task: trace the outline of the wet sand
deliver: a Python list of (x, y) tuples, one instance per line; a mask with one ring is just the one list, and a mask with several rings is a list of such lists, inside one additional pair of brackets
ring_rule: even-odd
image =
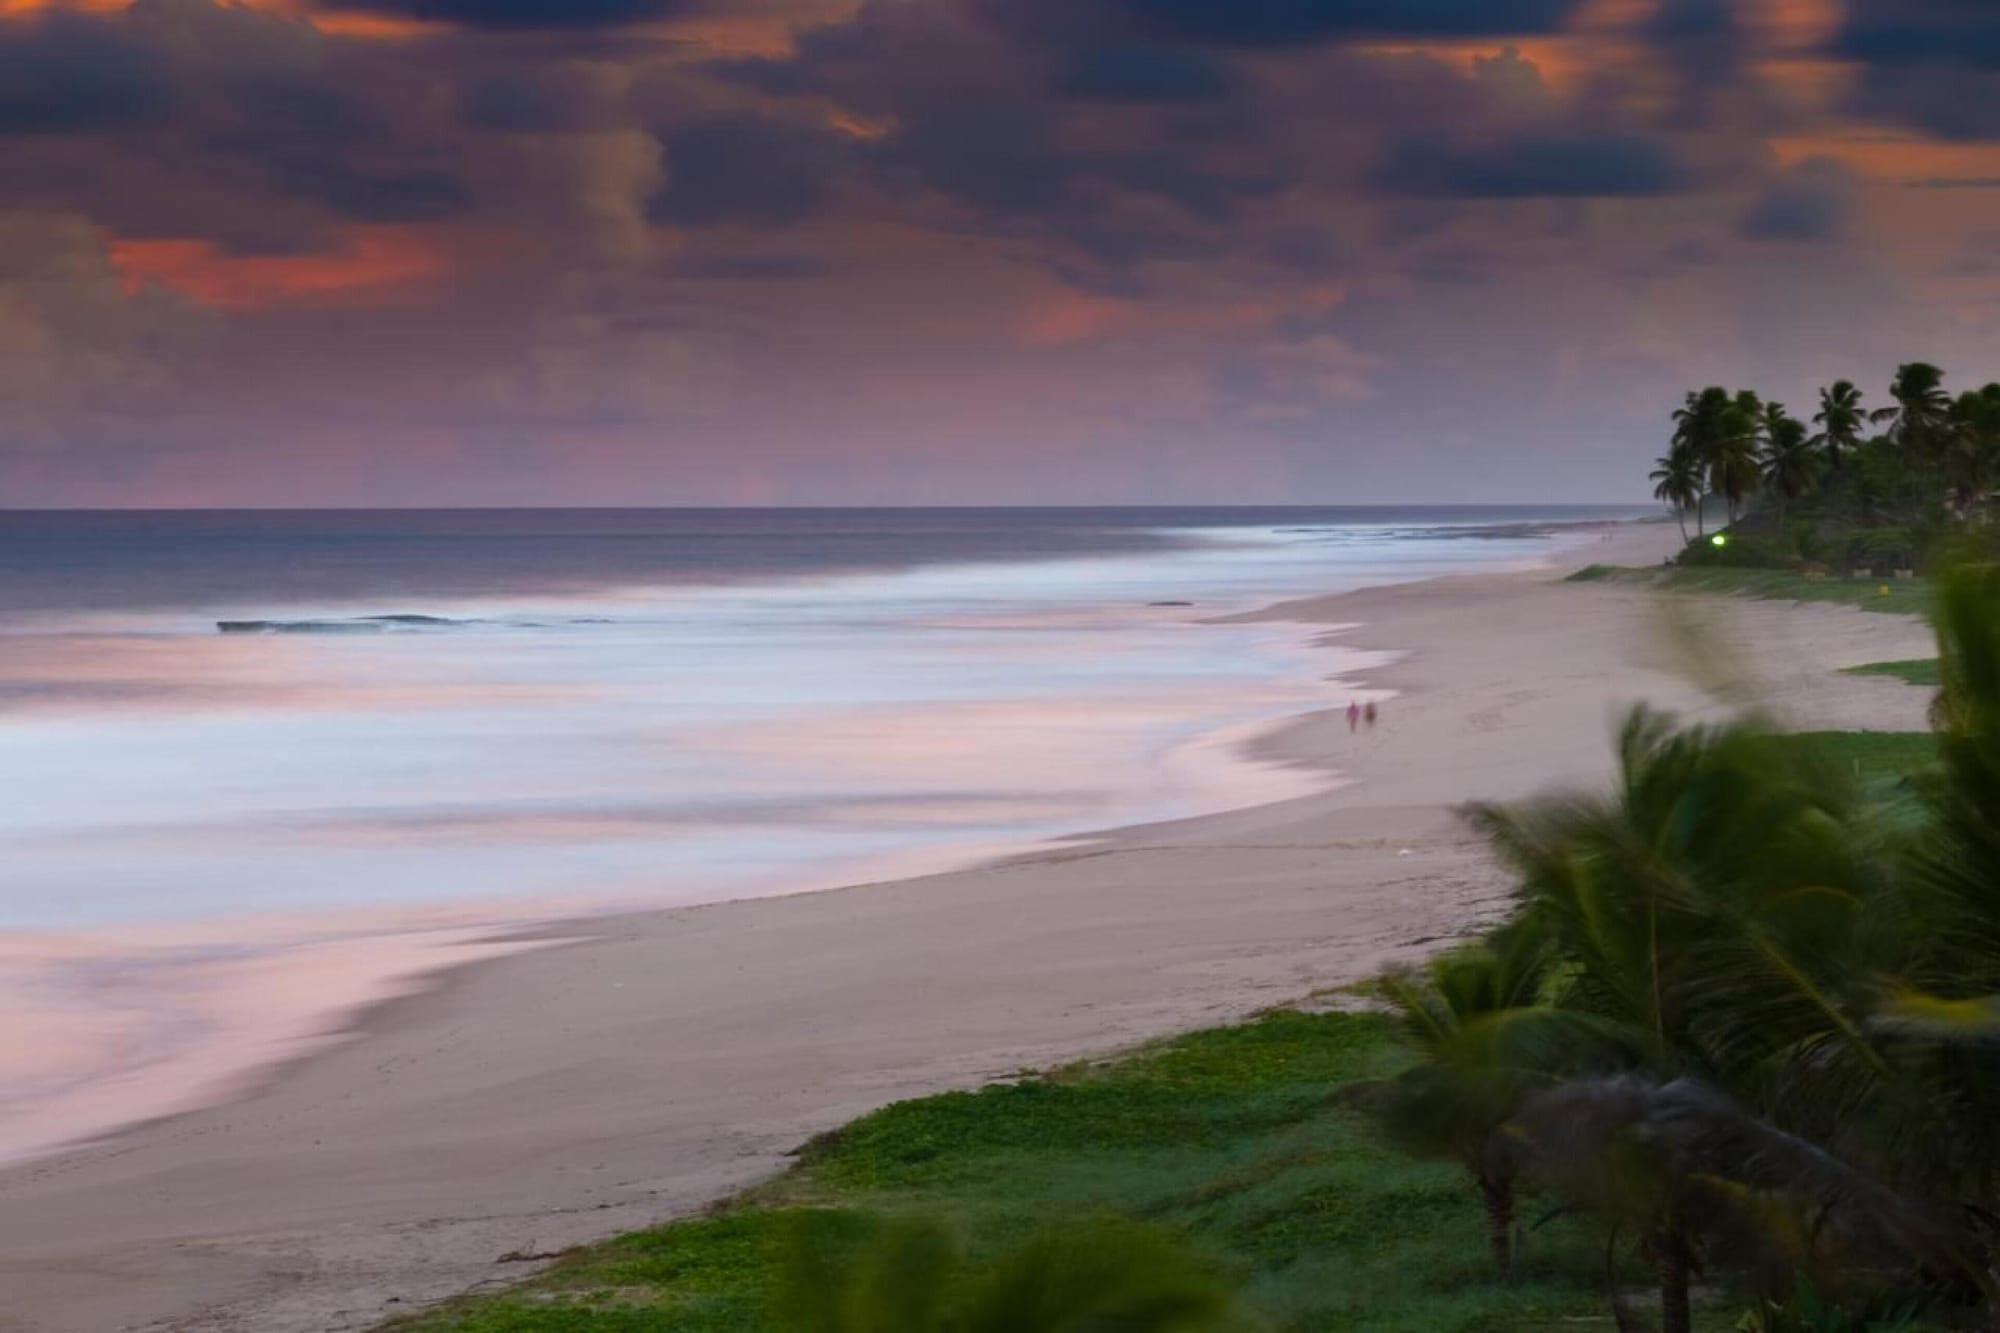
[[(366, 1011), (347, 1042), (279, 1072), (245, 1095), (0, 1174), (0, 1330), (351, 1330), (471, 1286), (525, 1272), (501, 1256), (550, 1250), (689, 1210), (778, 1169), (801, 1139), (883, 1103), (1239, 1016), (1343, 982), (1471, 931), (1499, 910), (1505, 887), (1451, 812), (1456, 804), (1603, 778), (1614, 717), (1630, 701), (1715, 710), (1680, 674), (1685, 642), (1666, 633), (1656, 599), (1626, 584), (1564, 584), (1545, 570), (1459, 577), (1285, 604), (1257, 616), (1326, 626), (1329, 641), (1395, 655), (1360, 684), (1397, 691), (1375, 729), (1351, 735), (1335, 704), (1255, 743), (1263, 758), (1338, 773), (1330, 791), (1253, 809), (1115, 832), (965, 871), (833, 891), (561, 923), (544, 932), (558, 943), (451, 971), (434, 988)], [(1827, 606), (1712, 602), (1703, 652), (1773, 683), (1787, 720), (1802, 726), (1922, 727), (1927, 693), (1887, 679), (1836, 676), (1839, 665), (1928, 654), (1928, 633), (1913, 621)], [(1640, 526), (1571, 559), (1648, 564), (1676, 544), (1671, 527)]]

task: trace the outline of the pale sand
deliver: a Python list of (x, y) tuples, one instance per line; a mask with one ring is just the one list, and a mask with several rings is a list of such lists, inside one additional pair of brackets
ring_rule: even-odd
[[(1504, 886), (1449, 807), (1606, 775), (1608, 727), (1631, 700), (1716, 710), (1673, 671), (1677, 652), (1654, 598), (1621, 584), (1564, 584), (1545, 571), (1455, 578), (1290, 604), (1261, 615), (1340, 626), (1339, 643), (1407, 654), (1365, 683), (1398, 690), (1374, 732), (1350, 737), (1338, 710), (1310, 717), (1259, 744), (1269, 758), (1331, 767), (1350, 781), (1320, 796), (1124, 832), (970, 871), (828, 892), (571, 923), (559, 931), (589, 938), (459, 969), (434, 990), (367, 1013), (354, 1041), (297, 1065), (242, 1099), (131, 1130), (103, 1144), (0, 1173), (0, 1327), (102, 1333), (124, 1327), (281, 1333), (366, 1328), (383, 1315), (527, 1271), (501, 1255), (546, 1251), (686, 1211), (778, 1169), (802, 1139), (883, 1103), (1234, 1018), (1335, 985), (1468, 932), (1500, 910)], [(1806, 726), (1922, 727), (1927, 693), (1888, 679), (1835, 676), (1837, 666), (1928, 654), (1928, 633), (1914, 621), (1839, 608), (1718, 602), (1710, 640), (1779, 683), (1787, 721)], [(1671, 528), (1644, 527), (1577, 553), (1577, 560), (1652, 561), (1674, 544)]]

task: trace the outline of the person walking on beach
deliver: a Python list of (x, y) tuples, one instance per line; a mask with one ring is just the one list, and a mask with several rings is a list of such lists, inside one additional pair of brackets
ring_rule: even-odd
[(1346, 714), (1350, 733), (1356, 732), (1361, 714), (1360, 705), (1356, 702), (1351, 700)]
[(1372, 730), (1376, 724), (1378, 715), (1377, 705), (1371, 700), (1364, 708), (1364, 717), (1367, 727)]

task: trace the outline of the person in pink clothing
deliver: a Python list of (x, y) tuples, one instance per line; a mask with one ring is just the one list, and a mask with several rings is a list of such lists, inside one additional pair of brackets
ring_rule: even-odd
[(1346, 712), (1350, 733), (1356, 732), (1361, 714), (1361, 710), (1358, 702), (1351, 701)]

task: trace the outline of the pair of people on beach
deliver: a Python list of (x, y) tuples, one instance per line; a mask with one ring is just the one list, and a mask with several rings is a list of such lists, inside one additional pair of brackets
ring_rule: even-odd
[(1377, 706), (1372, 700), (1363, 707), (1359, 702), (1351, 701), (1347, 710), (1347, 717), (1350, 733), (1356, 732), (1358, 726), (1364, 719), (1368, 727), (1372, 729), (1377, 721)]

